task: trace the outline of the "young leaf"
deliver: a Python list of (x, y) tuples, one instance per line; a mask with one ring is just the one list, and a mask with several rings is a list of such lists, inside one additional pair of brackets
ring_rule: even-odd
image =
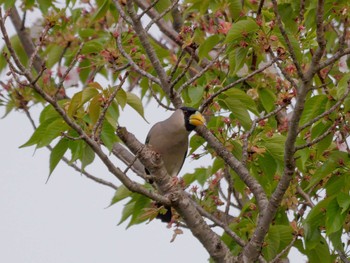
[(124, 90), (120, 88), (117, 93), (116, 98), (117, 102), (123, 110), (127, 102), (127, 94)]
[(68, 148), (69, 141), (65, 138), (62, 138), (55, 146), (52, 150), (50, 156), (50, 167), (49, 178), (57, 165), (64, 155)]
[(132, 192), (127, 189), (124, 185), (120, 185), (116, 191), (111, 201), (110, 206), (130, 196), (131, 196)]
[(147, 122), (147, 121), (144, 116), (144, 109), (142, 103), (142, 102), (138, 96), (130, 92), (127, 92), (127, 104), (132, 107), (135, 111), (139, 113), (143, 119)]
[(81, 158), (82, 168), (84, 171), (84, 168), (88, 165), (92, 163), (95, 157), (95, 153), (94, 152), (91, 148), (90, 146), (85, 143), (84, 142)]
[(267, 112), (268, 112), (272, 111), (275, 107), (276, 96), (270, 89), (264, 88), (259, 88), (258, 90), (259, 98), (263, 106)]
[(250, 118), (250, 116), (246, 108), (239, 99), (232, 97), (228, 97), (224, 100), (219, 100), (219, 103), (222, 102), (226, 105), (226, 107), (230, 110), (233, 115), (233, 117), (237, 119), (244, 128), (245, 130), (249, 130), (251, 126), (252, 122)]
[(198, 53), (199, 58), (201, 59), (205, 57), (209, 59), (210, 57), (209, 52), (219, 43), (221, 39), (219, 35), (213, 35), (209, 37), (199, 46)]
[(115, 134), (115, 128), (108, 122), (104, 122), (102, 127), (101, 138), (102, 141), (109, 151), (112, 151), (113, 146), (116, 141), (117, 143), (117, 137)]
[(343, 214), (341, 213), (342, 209), (338, 204), (337, 200), (335, 197), (328, 205), (326, 209), (326, 231), (327, 235), (329, 235), (338, 231), (341, 229), (345, 221), (347, 214)]
[(100, 96), (98, 95), (96, 95), (90, 102), (88, 109), (89, 116), (91, 121), (91, 124), (94, 125), (97, 121), (100, 115), (101, 111), (101, 105)]
[(237, 22), (232, 24), (232, 26), (227, 35), (225, 41), (225, 43), (231, 43), (242, 38), (251, 33), (252, 33), (256, 32), (259, 28), (256, 22), (252, 19), (248, 18), (247, 20), (241, 20)]
[(323, 94), (319, 95), (317, 95), (310, 98), (306, 101), (304, 110), (300, 120), (300, 125), (302, 125), (306, 123), (320, 114), (325, 111), (325, 106), (328, 100), (327, 96)]

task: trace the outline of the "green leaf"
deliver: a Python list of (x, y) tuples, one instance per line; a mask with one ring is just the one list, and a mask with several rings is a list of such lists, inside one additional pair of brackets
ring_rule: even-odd
[(224, 100), (219, 100), (219, 104), (222, 101), (231, 112), (234, 118), (236, 118), (243, 127), (245, 130), (249, 130), (252, 124), (248, 111), (241, 101), (235, 98), (231, 97), (228, 97)]
[(325, 111), (325, 106), (327, 103), (328, 99), (326, 95), (322, 94), (321, 95), (317, 95), (310, 98), (305, 102), (305, 106), (300, 121), (300, 125), (302, 125), (306, 123), (319, 115)]
[(132, 201), (128, 202), (124, 207), (122, 212), (122, 216), (118, 224), (119, 225), (126, 221), (126, 219), (130, 217), (132, 214), (134, 210), (134, 205), (136, 204)]
[(74, 95), (71, 100), (68, 108), (68, 112), (67, 112), (69, 116), (73, 116), (80, 107), (81, 107), (88, 101), (92, 98), (99, 94), (98, 90), (93, 86), (90, 86), (75, 94)]
[(80, 107), (82, 99), (82, 92), (75, 93), (71, 100), (69, 104), (69, 106), (67, 112), (68, 116), (72, 117), (76, 112), (79, 107)]
[(83, 147), (81, 158), (82, 168), (84, 170), (86, 166), (92, 163), (95, 157), (95, 153), (91, 148), (91, 147), (84, 142)]
[[(70, 151), (71, 149), (71, 154), (72, 154), (70, 162), (75, 162), (77, 160), (82, 158), (82, 153), (85, 142), (82, 140), (72, 140), (74, 141), (70, 141), (69, 146)], [(71, 134), (70, 136), (72, 136)]]
[(221, 38), (219, 35), (214, 35), (210, 36), (199, 46), (198, 53), (199, 58), (202, 59), (205, 57), (209, 59), (211, 58), (209, 54), (210, 51), (220, 42)]
[(349, 210), (350, 206), (350, 197), (349, 195), (342, 192), (339, 192), (337, 195), (337, 202), (340, 208), (342, 208), (341, 213), (342, 214), (343, 214)]
[(64, 155), (68, 148), (69, 141), (65, 138), (62, 138), (53, 148), (50, 155), (50, 167), (49, 178), (50, 176), (56, 167), (57, 165)]
[(127, 92), (127, 104), (132, 107), (135, 111), (139, 113), (144, 120), (148, 123), (144, 116), (144, 110), (141, 99), (136, 95), (130, 92)]
[(99, 8), (92, 18), (91, 20), (91, 24), (97, 20), (105, 16), (108, 10), (109, 10), (110, 0), (105, 0), (101, 6), (99, 6)]
[(229, 73), (231, 74), (236, 74), (243, 66), (247, 59), (247, 55), (249, 51), (249, 49), (248, 48), (240, 47), (241, 48), (236, 48), (234, 51), (234, 58), (235, 56), (234, 63), (235, 64), (234, 71), (232, 72)]
[(104, 42), (99, 39), (95, 39), (97, 40), (92, 40), (85, 43), (82, 49), (81, 53), (84, 54), (98, 53), (102, 51), (104, 48)]
[(94, 125), (96, 123), (100, 116), (101, 110), (101, 105), (100, 96), (98, 95), (91, 100), (88, 108), (89, 118), (90, 116), (91, 124)]
[(347, 214), (343, 214), (341, 213), (342, 209), (341, 208), (338, 204), (337, 200), (335, 197), (328, 205), (326, 209), (326, 231), (327, 235), (329, 235), (338, 231), (341, 229), (345, 221)]
[(90, 86), (90, 84), (88, 87), (83, 89), (82, 92), (81, 105), (85, 104), (88, 101), (92, 98), (99, 94), (98, 90), (94, 86)]
[(189, 154), (192, 154), (194, 152), (201, 146), (205, 143), (205, 140), (201, 137), (195, 134), (190, 138), (190, 150)]
[(204, 91), (204, 87), (200, 85), (196, 85), (198, 86), (192, 86), (188, 87), (188, 95), (191, 101), (191, 105), (195, 105), (202, 99)]
[(248, 18), (247, 20), (241, 20), (237, 22), (232, 24), (232, 26), (227, 35), (225, 41), (225, 43), (230, 43), (242, 39), (240, 38), (245, 38), (248, 34), (256, 32), (259, 28), (256, 22), (252, 19)]
[(308, 251), (309, 250), (306, 250), (306, 254), (308, 255), (309, 262), (312, 263), (325, 263), (334, 262), (331, 257), (328, 245), (326, 240), (325, 239), (325, 238), (320, 235), (320, 239), (315, 248)]
[(17, 0), (2, 0), (1, 3), (2, 5), (4, 2), (5, 6), (4, 4), (4, 9), (7, 10), (12, 7), (13, 7), (16, 1)]
[(232, 88), (224, 92), (224, 96), (225, 94), (228, 98), (229, 96), (229, 100), (239, 100), (246, 108), (257, 116), (259, 116), (259, 112), (256, 107), (256, 105), (253, 99), (249, 96), (242, 90), (237, 88)]
[(258, 90), (259, 98), (263, 106), (267, 112), (271, 112), (275, 107), (276, 95), (270, 89), (264, 88), (259, 88)]
[(125, 199), (126, 198), (131, 196), (132, 192), (129, 190), (123, 185), (119, 186), (114, 195), (111, 201), (110, 206), (120, 201)]
[(344, 94), (348, 86), (348, 82), (350, 79), (350, 73), (348, 73), (344, 75), (339, 81), (336, 89), (337, 93), (337, 99), (340, 99)]
[(52, 120), (60, 117), (60, 116), (57, 112), (50, 103), (49, 105), (44, 108), (41, 113), (39, 119), (40, 123), (42, 123), (47, 120), (50, 119)]
[(183, 176), (183, 179), (186, 184), (187, 186), (195, 181), (197, 181), (202, 187), (210, 175), (209, 169), (207, 168), (196, 168), (194, 172), (192, 173), (188, 173)]
[(65, 122), (63, 119), (57, 119), (53, 121), (48, 125), (47, 126), (44, 133), (43, 133), (41, 138), (38, 144), (37, 145), (38, 148), (43, 147), (48, 145), (56, 138), (60, 136), (61, 136), (62, 133), (69, 129), (69, 127)]
[(265, 148), (267, 152), (269, 152), (274, 159), (281, 164), (284, 160), (284, 146), (286, 138), (284, 138), (286, 137), (281, 135), (275, 134), (274, 136), (270, 137), (265, 137), (260, 140), (257, 145)]
[(149, 206), (150, 202), (150, 200), (148, 197), (138, 194), (138, 198), (135, 198), (134, 208), (133, 211), (131, 219), (127, 227), (128, 228), (133, 225), (141, 223), (147, 220), (147, 218), (142, 218), (141, 216), (145, 208)]
[(290, 226), (286, 225), (275, 225), (271, 226), (267, 236), (266, 241), (267, 245), (265, 251), (267, 260), (271, 260), (287, 246), (292, 241), (293, 237), (293, 230)]
[(235, 20), (239, 18), (242, 10), (242, 1), (240, 0), (230, 0), (229, 3), (229, 9), (231, 17), (232, 18)]
[(315, 174), (312, 177), (308, 186), (306, 190), (310, 189), (312, 187), (325, 177), (330, 174), (337, 168), (339, 167), (339, 160), (342, 160), (344, 163), (349, 161), (349, 158), (347, 153), (342, 152), (338, 151), (334, 151), (323, 164), (320, 168), (316, 170)]
[(116, 98), (117, 102), (123, 110), (127, 102), (127, 94), (124, 90), (120, 88), (117, 93)]
[(42, 11), (44, 15), (47, 14), (48, 10), (52, 5), (52, 1), (44, 0), (37, 0), (40, 10)]
[(102, 128), (101, 135), (101, 139), (102, 141), (109, 151), (112, 151), (113, 146), (117, 141), (117, 137), (115, 133), (115, 128), (108, 122), (104, 122)]
[(39, 126), (35, 131), (29, 140), (24, 144), (19, 147), (21, 148), (31, 146), (36, 144), (38, 149), (39, 148), (48, 145), (52, 140), (61, 135), (61, 133), (67, 130), (68, 126), (62, 119), (52, 118), (48, 119), (39, 125)]
[(45, 55), (45, 59), (47, 56), (46, 62), (46, 66), (47, 68), (51, 68), (58, 62), (62, 55), (62, 50), (63, 52), (64, 48), (63, 46), (55, 45), (51, 45), (49, 46), (48, 46), (44, 53)]

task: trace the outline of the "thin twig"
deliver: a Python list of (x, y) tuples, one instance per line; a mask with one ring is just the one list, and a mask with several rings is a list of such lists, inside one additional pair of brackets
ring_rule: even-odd
[(159, 78), (161, 85), (160, 85), (163, 90), (167, 95), (175, 107), (175, 108), (179, 108), (182, 104), (182, 100), (180, 96), (177, 92), (170, 93), (170, 86), (168, 81), (168, 77), (158, 56), (155, 51), (154, 47), (150, 43), (148, 35), (142, 24), (138, 19), (135, 11), (133, 1), (126, 1), (126, 5), (128, 13), (133, 23), (133, 28), (139, 38), (140, 42), (144, 49), (156, 73)]
[(173, 68), (172, 68), (170, 73), (169, 76), (169, 80), (172, 80), (176, 71), (177, 70), (182, 59), (185, 53), (185, 50), (183, 49), (182, 48), (179, 56), (177, 59), (176, 63)]
[(42, 46), (44, 40), (48, 32), (52, 27), (50, 24), (47, 24), (44, 28), (35, 46), (34, 52), (32, 53), (30, 57), (29, 62), (28, 68), (31, 69), (32, 69), (33, 66), (36, 58), (38, 55), (38, 53)]
[(118, 92), (119, 91), (126, 80), (128, 76), (129, 73), (127, 71), (121, 79), (119, 84), (115, 88), (111, 95), (109, 97), (107, 101), (106, 101), (101, 113), (93, 128), (92, 133), (92, 139), (95, 140), (101, 137), (100, 136), (100, 135), (103, 122), (108, 109), (112, 103), (116, 96)]
[(204, 74), (216, 63), (220, 56), (223, 51), (225, 50), (226, 46), (222, 46), (210, 63), (206, 65), (203, 69), (190, 79), (188, 80), (183, 84), (179, 87), (178, 92), (179, 93), (181, 94), (183, 90), (184, 89), (190, 85), (192, 83), (199, 78)]
[(272, 4), (273, 4), (273, 8), (277, 22), (279, 29), (285, 41), (289, 52), (293, 62), (296, 68), (298, 75), (300, 79), (304, 79), (304, 75), (301, 67), (297, 59), (297, 57), (294, 49), (291, 43), (287, 33), (283, 25), (282, 20), (279, 13), (278, 9), (278, 5), (276, 0), (271, 0)]
[(310, 197), (309, 194), (305, 193), (301, 187), (299, 186), (301, 185), (297, 185), (297, 189), (296, 189), (298, 194), (300, 194), (305, 200), (307, 205), (311, 208), (313, 208), (315, 206)]
[(277, 58), (277, 57), (274, 53), (271, 48), (268, 49), (269, 53), (272, 58), (272, 59), (276, 59), (276, 62), (277, 66), (280, 70), (282, 74), (291, 84), (297, 91), (298, 87), (298, 86), (293, 79), (286, 71), (281, 64), (280, 60), (279, 62)]
[(293, 246), (296, 241), (298, 237), (297, 235), (294, 235), (292, 241), (279, 253), (269, 262), (271, 263), (275, 263), (280, 262), (280, 259), (283, 255), (287, 253), (289, 249)]
[(350, 81), (346, 90), (342, 97), (329, 109), (316, 117), (300, 127), (299, 127), (298, 131), (299, 133), (306, 128), (310, 126), (319, 120), (335, 111), (337, 108), (341, 106), (341, 105), (349, 94), (350, 92)]
[(138, 14), (137, 18), (138, 16), (138, 19), (140, 19), (152, 8), (160, 1), (158, 0), (154, 0), (150, 5), (139, 14)]
[(133, 60), (129, 54), (124, 50), (121, 39), (121, 28), (120, 30), (121, 24), (121, 20), (119, 20), (118, 25), (119, 31), (116, 38), (116, 41), (118, 49), (121, 53), (127, 60), (128, 62), (135, 71), (141, 75), (148, 78), (149, 79), (153, 82), (161, 86), (161, 82), (159, 78), (157, 78), (149, 73), (140, 68)]
[(175, 111), (176, 109), (172, 107), (168, 106), (163, 103), (162, 102), (157, 96), (155, 93), (155, 91), (153, 89), (151, 84), (149, 84), (149, 90), (152, 96), (160, 106), (167, 110)]
[(245, 241), (240, 238), (237, 234), (230, 229), (230, 227), (221, 220), (218, 219), (213, 215), (208, 212), (202, 207), (194, 201), (191, 199), (193, 203), (196, 207), (199, 213), (203, 216), (207, 218), (213, 222), (218, 226), (222, 228), (236, 243), (242, 247), (244, 247), (246, 243), (245, 242)]
[[(161, 19), (169, 12), (172, 10), (179, 1), (180, 0), (174, 0), (176, 1), (172, 1), (174, 2), (160, 14), (159, 13), (158, 17), (151, 19), (151, 20), (147, 26), (145, 27), (145, 31), (148, 31), (151, 27), (152, 25), (156, 23)], [(148, 12), (152, 7), (147, 10)], [(145, 9), (146, 10), (148, 7)]]
[(226, 165), (224, 169), (224, 175), (228, 185), (227, 190), (227, 197), (225, 211), (226, 216), (230, 215), (229, 214), (230, 207), (231, 203), (231, 199), (233, 188), (232, 178), (230, 173), (229, 171), (229, 167)]
[(173, 90), (176, 84), (184, 77), (188, 70), (190, 68), (193, 61), (193, 56), (191, 56), (188, 60), (185, 67), (181, 73), (172, 81), (170, 85), (171, 85), (171, 89), (173, 93)]
[(262, 67), (254, 71), (246, 76), (239, 79), (229, 84), (223, 88), (213, 94), (203, 102), (199, 110), (201, 112), (202, 112), (211, 104), (214, 99), (222, 93), (235, 86), (236, 85), (245, 81), (257, 74), (264, 71), (266, 69), (273, 65), (279, 58), (277, 57), (273, 59), (268, 63)]
[(55, 96), (55, 98), (63, 86), (63, 84), (66, 78), (75, 65), (79, 58), (79, 56), (84, 45), (84, 43), (82, 42), (79, 47), (79, 48), (76, 53), (68, 68), (65, 71), (60, 78), (60, 80), (56, 87), (56, 91)]
[(250, 130), (245, 133), (244, 136), (242, 150), (242, 162), (245, 166), (248, 156), (248, 140), (252, 134), (255, 128), (256, 128), (256, 124), (261, 121), (275, 115), (281, 111), (283, 109), (287, 107), (287, 103), (283, 105), (279, 106), (275, 109), (269, 113), (265, 115), (260, 117), (253, 120)]
[(317, 137), (313, 140), (308, 143), (302, 145), (296, 146), (295, 147), (295, 152), (302, 149), (307, 148), (308, 148), (319, 142), (325, 138), (330, 134), (333, 132), (334, 132), (334, 129), (336, 125), (337, 124), (333, 124), (326, 132), (321, 135), (322, 136)]

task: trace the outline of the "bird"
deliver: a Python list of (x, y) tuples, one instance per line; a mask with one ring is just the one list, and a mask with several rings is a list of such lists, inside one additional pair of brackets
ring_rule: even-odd
[[(163, 161), (164, 166), (170, 176), (175, 178), (179, 173), (184, 163), (187, 154), (188, 148), (189, 134), (198, 126), (205, 125), (205, 119), (201, 113), (197, 109), (190, 107), (181, 107), (174, 111), (174, 113), (168, 118), (153, 125), (146, 138), (145, 144), (160, 155)], [(165, 214), (158, 213), (157, 218), (164, 222), (170, 222), (172, 217), (171, 208), (166, 206), (167, 211)], [(145, 167), (145, 171), (149, 176), (150, 172)]]

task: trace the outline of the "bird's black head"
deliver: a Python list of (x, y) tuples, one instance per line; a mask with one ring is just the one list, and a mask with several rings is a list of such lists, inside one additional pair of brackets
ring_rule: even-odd
[(197, 109), (189, 107), (182, 107), (180, 108), (183, 112), (184, 116), (185, 126), (187, 131), (191, 131), (195, 129), (196, 127), (197, 126), (205, 124), (205, 120), (203, 116), (197, 111)]

